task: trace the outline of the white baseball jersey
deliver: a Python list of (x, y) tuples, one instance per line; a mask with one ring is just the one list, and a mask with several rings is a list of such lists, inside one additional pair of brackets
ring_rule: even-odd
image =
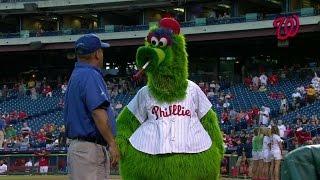
[(202, 152), (210, 148), (212, 143), (211, 139), (199, 120), (210, 110), (212, 105), (200, 88), (193, 81), (188, 81), (187, 94), (185, 99), (174, 103), (160, 103), (152, 96), (147, 86), (140, 89), (136, 95), (127, 106), (130, 111), (134, 114), (136, 118), (140, 121), (141, 125), (133, 134), (129, 139), (130, 142), (134, 148), (142, 152), (149, 154), (183, 153), (195, 153)]

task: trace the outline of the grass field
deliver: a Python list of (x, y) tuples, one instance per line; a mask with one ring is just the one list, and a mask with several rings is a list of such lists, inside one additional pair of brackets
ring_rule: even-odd
[[(26, 175), (15, 175), (1, 176), (0, 174), (0, 180), (68, 180), (68, 177), (64, 175), (43, 175), (45, 176), (38, 175), (34, 175), (30, 176)], [(110, 180), (120, 180), (120, 176), (111, 176)], [(220, 179), (223, 180), (231, 180), (240, 179), (238, 178), (226, 178), (224, 177)], [(249, 178), (239, 178), (242, 179), (251, 179)]]
[[(61, 176), (57, 175), (43, 175), (45, 176), (38, 175), (32, 176), (34, 175), (28, 176), (30, 175), (9, 175), (7, 176), (0, 176), (0, 180), (68, 180), (68, 177), (64, 175)], [(111, 179), (114, 180), (118, 180), (120, 179), (119, 176), (111, 176)]]

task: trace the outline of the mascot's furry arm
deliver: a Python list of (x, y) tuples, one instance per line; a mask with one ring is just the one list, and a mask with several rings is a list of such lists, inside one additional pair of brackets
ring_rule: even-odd
[[(142, 153), (134, 149), (129, 142), (130, 137), (141, 124), (126, 106), (118, 116), (117, 125), (117, 137), (116, 139), (121, 152), (120, 169), (120, 173), (123, 179), (149, 179), (173, 179), (195, 179), (191, 177), (201, 177), (208, 174), (208, 178), (204, 177), (201, 179), (219, 179), (220, 169), (220, 164), (223, 157), (224, 150), (222, 137), (218, 123), (218, 119), (215, 112), (211, 110), (201, 119), (201, 123), (210, 136), (213, 142), (213, 144), (209, 151), (213, 155), (203, 156), (202, 162), (196, 162), (192, 161), (192, 155), (182, 155), (185, 156), (190, 157), (190, 164), (182, 164), (182, 166), (192, 166), (193, 172), (176, 172), (178, 176), (175, 176), (175, 169), (170, 169), (170, 164), (162, 164), (166, 167), (156, 167), (162, 157), (169, 157), (169, 156), (163, 155), (155, 156)], [(209, 164), (214, 168), (210, 169), (204, 166), (204, 169), (199, 169), (205, 164)], [(176, 156), (172, 155), (172, 161), (167, 161), (173, 164)], [(145, 162), (146, 159), (153, 160), (149, 162)], [(149, 163), (155, 165), (150, 167)], [(141, 158), (141, 156), (145, 156), (145, 158)], [(179, 163), (177, 160), (177, 168)], [(163, 170), (168, 168), (168, 171)]]

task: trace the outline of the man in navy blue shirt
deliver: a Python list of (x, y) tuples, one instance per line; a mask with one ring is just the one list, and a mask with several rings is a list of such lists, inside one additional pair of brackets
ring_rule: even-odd
[(99, 180), (108, 179), (110, 168), (110, 163), (106, 149), (106, 146), (108, 146), (111, 159), (111, 165), (116, 165), (120, 157), (120, 154), (114, 139), (111, 125), (114, 118), (110, 103), (110, 99), (100, 68), (103, 68), (103, 52), (102, 48), (106, 48), (110, 45), (102, 42), (95, 34), (87, 34), (79, 38), (75, 43), (75, 51), (78, 59), (69, 81), (65, 97), (64, 117), (66, 130), (66, 136), (71, 139), (68, 151), (68, 160), (69, 178), (73, 180)]

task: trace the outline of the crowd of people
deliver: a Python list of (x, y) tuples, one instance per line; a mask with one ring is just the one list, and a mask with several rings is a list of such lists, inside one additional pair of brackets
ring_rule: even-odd
[(4, 135), (5, 133), (2, 149), (7, 150), (13, 149), (18, 150), (22, 150), (26, 151), (30, 148), (37, 149), (41, 149), (45, 148), (48, 149), (52, 149), (55, 147), (66, 147), (66, 143), (65, 130), (64, 126), (58, 127), (54, 124), (46, 124), (38, 131), (40, 132), (35, 132), (30, 128), (26, 122), (25, 122), (20, 130), (17, 130), (12, 124), (8, 126), (4, 129)]
[[(53, 89), (60, 88), (62, 93), (66, 92), (67, 86), (67, 82), (62, 82), (59, 77), (59, 79), (55, 80), (48, 80), (45, 76), (41, 79), (36, 79), (35, 77), (31, 77), (29, 81), (24, 80), (15, 81), (8, 84), (3, 84), (1, 89), (0, 87), (0, 101), (5, 100), (13, 96), (23, 97), (24, 96), (30, 96), (30, 98), (34, 100), (38, 99), (39, 96), (48, 97), (52, 97), (53, 93)], [(53, 83), (54, 87), (51, 87)]]
[[(279, 179), (279, 168), (282, 156), (285, 152), (293, 150), (301, 146), (313, 144), (320, 144), (320, 123), (315, 112), (311, 117), (298, 114), (297, 117), (290, 122), (282, 122), (281, 117), (291, 111), (299, 110), (299, 108), (312, 103), (320, 97), (320, 79), (316, 73), (310, 84), (306, 86), (298, 86), (292, 95), (290, 103), (284, 92), (268, 92), (268, 97), (274, 100), (278, 100), (280, 104), (279, 111), (271, 114), (270, 108), (265, 105), (261, 107), (254, 106), (246, 111), (234, 109), (232, 103), (232, 99), (236, 96), (227, 91), (214, 91), (216, 84), (208, 82), (206, 83), (200, 82), (198, 84), (209, 99), (213, 102), (217, 101), (217, 108), (221, 108), (222, 112), (219, 120), (221, 125), (229, 128), (222, 128), (223, 137), (227, 153), (235, 153), (239, 157), (237, 163), (229, 170), (229, 159), (226, 158), (222, 161), (221, 172), (227, 174), (231, 172), (235, 175), (253, 176), (254, 179), (261, 179), (266, 178)], [(279, 74), (273, 73), (268, 74), (261, 72), (259, 76), (251, 76), (244, 78), (244, 83), (249, 90), (264, 93), (268, 91), (267, 86), (277, 86), (282, 79), (287, 79), (288, 73), (283, 72)], [(257, 157), (255, 152), (256, 148), (255, 142), (257, 131), (259, 136), (266, 137), (261, 146), (265, 149), (261, 156)], [(281, 153), (278, 152), (281, 147)]]
[(248, 75), (250, 76), (244, 78), (244, 83), (250, 90), (255, 91), (259, 91), (263, 92), (267, 90), (267, 85), (269, 84), (273, 85), (277, 85), (279, 82), (279, 78), (277, 74), (273, 73), (268, 77), (265, 72), (264, 74), (264, 72), (259, 75), (261, 76), (256, 75), (252, 77), (252, 75)]
[(19, 121), (20, 121), (24, 120), (28, 118), (28, 114), (25, 111), (21, 110), (22, 111), (12, 110), (14, 111), (7, 113), (9, 112), (0, 113), (0, 120), (2, 121), (4, 120), (6, 124), (15, 124)]
[[(232, 101), (236, 95), (222, 89), (220, 83), (217, 81), (204, 82), (199, 80), (198, 85), (214, 104), (216, 108), (221, 108), (222, 112), (219, 120), (221, 125), (228, 125), (229, 129), (223, 129), (223, 136), (227, 153), (236, 153), (239, 158), (233, 169), (229, 169), (228, 164), (228, 160), (224, 159), (222, 163), (221, 172), (226, 173), (232, 171), (236, 174), (251, 175), (255, 178), (259, 174), (259, 178), (271, 177), (274, 174), (279, 171), (279, 153), (271, 155), (273, 151), (277, 152), (272, 148), (273, 142), (277, 142), (281, 151), (287, 150), (291, 150), (303, 145), (320, 143), (320, 122), (315, 114), (310, 119), (303, 115), (298, 115), (295, 120), (291, 124), (284, 123), (280, 120), (274, 120), (282, 118), (271, 116), (270, 108), (265, 105), (260, 107), (254, 106), (246, 111), (233, 108)], [(28, 118), (28, 114), (23, 111), (14, 110), (8, 113), (4, 112), (0, 115), (2, 120), (0, 124), (4, 133), (4, 139), (2, 145), (2, 149), (15, 149), (26, 150), (29, 148), (43, 148), (50, 149), (56, 147), (65, 147), (67, 143), (64, 126), (58, 127), (53, 124), (46, 124), (37, 132), (33, 132), (26, 120), (21, 129), (16, 129), (13, 125), (16, 120), (22, 120)], [(292, 104), (289, 104), (288, 100), (283, 92), (273, 92), (269, 93), (269, 97), (280, 101), (279, 113), (284, 116), (292, 106), (292, 110), (297, 109), (308, 103), (311, 103), (319, 97), (320, 83), (320, 79), (315, 75), (311, 82), (310, 86), (298, 86), (292, 96)], [(3, 85), (1, 92), (1, 97), (9, 97), (12, 90), (20, 96), (30, 95), (32, 100), (41, 94), (45, 97), (52, 97), (53, 90), (46, 82), (46, 77), (41, 81), (30, 81), (27, 83), (18, 83), (10, 89), (7, 85)], [(141, 84), (137, 84), (129, 78), (111, 78), (106, 82), (109, 94), (112, 99), (122, 94), (134, 94), (136, 90)], [(244, 82), (250, 90), (263, 92), (267, 90), (268, 85), (277, 85), (279, 81), (278, 75), (272, 74), (268, 77), (265, 73), (261, 73), (260, 77), (246, 78)], [(113, 107), (118, 113), (126, 105), (121, 101), (112, 102)], [(62, 94), (66, 93), (68, 85), (65, 82), (53, 87), (60, 88)], [(64, 102), (62, 97), (59, 102), (59, 107), (63, 108)], [(262, 145), (255, 145), (259, 136), (262, 141)], [(258, 173), (257, 166), (264, 171)], [(256, 154), (257, 149), (264, 153)], [(30, 163), (26, 158), (25, 164)], [(2, 166), (0, 166), (0, 174), (2, 171)]]

